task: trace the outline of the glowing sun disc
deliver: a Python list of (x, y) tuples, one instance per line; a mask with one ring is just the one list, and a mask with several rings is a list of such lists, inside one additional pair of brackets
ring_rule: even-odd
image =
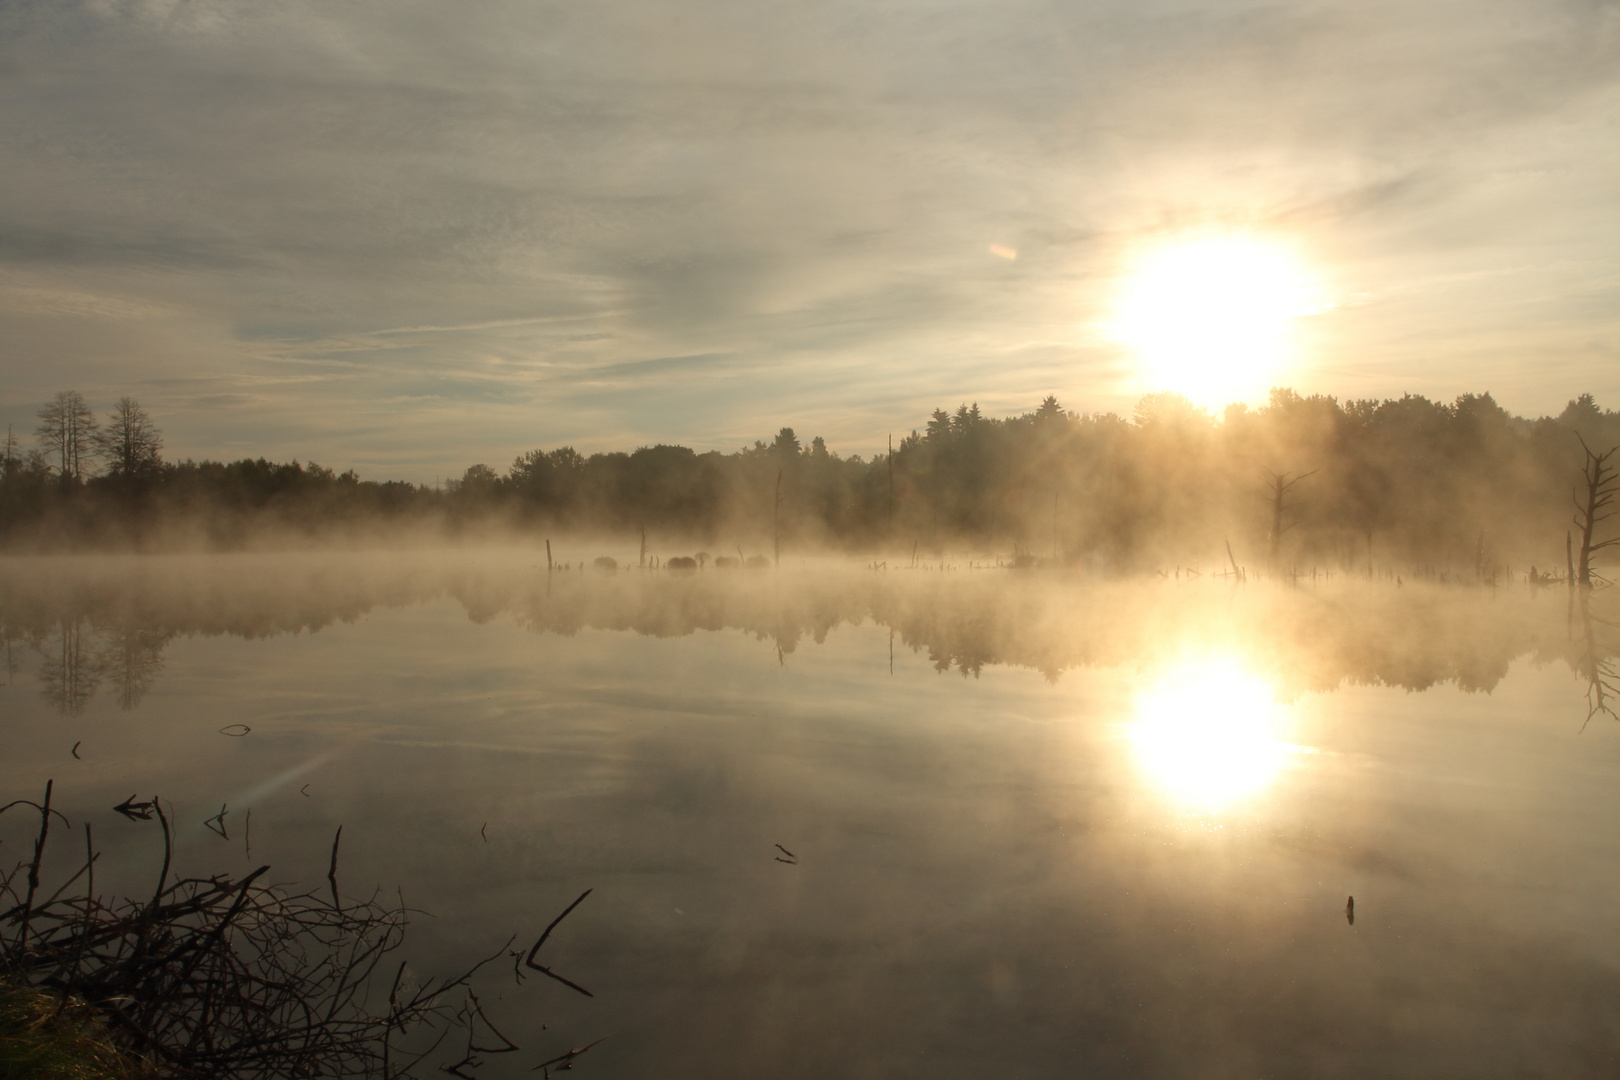
[(1294, 358), (1293, 322), (1322, 308), (1310, 275), (1292, 249), (1278, 242), (1243, 236), (1213, 236), (1163, 245), (1138, 257), (1119, 296), (1112, 332), (1135, 353), (1141, 376), (1152, 389), (1180, 392), (1200, 404), (1215, 405), (1263, 393)]

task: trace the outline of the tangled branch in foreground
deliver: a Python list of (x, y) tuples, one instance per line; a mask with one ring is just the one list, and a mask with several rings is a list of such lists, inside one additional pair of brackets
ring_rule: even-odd
[[(87, 1010), (100, 1018), (116, 1040), (151, 1062), (162, 1077), (260, 1079), (318, 1077), (410, 1078), (455, 1032), (466, 1035), (462, 1060), (440, 1064), (451, 1075), (468, 1076), (489, 1056), (520, 1049), (496, 1030), (471, 987), (472, 979), (486, 964), (512, 952), (512, 941), (453, 977), (414, 982), (403, 962), (388, 976), (386, 1001), (381, 1001), (380, 966), (402, 943), (410, 909), (368, 899), (339, 899), (335, 841), (328, 896), (324, 890), (294, 891), (264, 882), (267, 865), (243, 877), (171, 878), (172, 834), (161, 801), (151, 800), (164, 836), (163, 862), (150, 898), (110, 901), (97, 895), (93, 881), (98, 854), (88, 822), (83, 827), (84, 855), (77, 871), (47, 894), (39, 876), (53, 825), (71, 826), (51, 805), (52, 785), (47, 783), (43, 801), (17, 800), (0, 809), (37, 812), (40, 821), (31, 858), (0, 875), (0, 977), (56, 995), (63, 1009)], [(535, 1069), (571, 1066), (576, 1050)], [(539, 968), (582, 993), (584, 989)]]

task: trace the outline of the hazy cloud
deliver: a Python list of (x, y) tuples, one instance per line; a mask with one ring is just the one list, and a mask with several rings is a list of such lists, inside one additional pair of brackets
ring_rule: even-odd
[(603, 5), (85, 0), (0, 6), (0, 331), (1, 419), (27, 424), (34, 403), (70, 384), (100, 401), (131, 391), (160, 417), (172, 453), (223, 454), (253, 431), (258, 451), (413, 478), (538, 445), (611, 446), (662, 440), (731, 447), (789, 423), (851, 451), (878, 448), (888, 427), (964, 399), (1012, 410), (1054, 391), (1072, 408), (1126, 408), (1141, 388), (1096, 328), (1124, 256), (1146, 237), (1216, 223), (1295, 235), (1330, 278), (1341, 305), (1316, 321), (1296, 386), (1350, 395), (1490, 390), (1515, 411), (1554, 409), (1581, 388), (1620, 399), (1612, 361), (1620, 296), (1619, 10), (1615, 4), (1534, 0), (1426, 3), (1000, 2), (799, 5), (647, 0)]

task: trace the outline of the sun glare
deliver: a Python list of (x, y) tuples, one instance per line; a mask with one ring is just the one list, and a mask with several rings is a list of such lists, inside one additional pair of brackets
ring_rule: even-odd
[(1262, 396), (1295, 359), (1294, 322), (1322, 307), (1309, 273), (1291, 249), (1282, 243), (1245, 236), (1217, 236), (1166, 244), (1138, 257), (1119, 297), (1113, 334), (1135, 353), (1145, 388), (1178, 392), (1206, 407)]
[(1211, 658), (1177, 668), (1138, 694), (1130, 738), (1138, 763), (1149, 778), (1175, 801), (1203, 809), (1217, 809), (1262, 790), (1286, 763), (1291, 747), (1281, 739), (1285, 710), (1275, 702), (1270, 687), (1229, 658)]

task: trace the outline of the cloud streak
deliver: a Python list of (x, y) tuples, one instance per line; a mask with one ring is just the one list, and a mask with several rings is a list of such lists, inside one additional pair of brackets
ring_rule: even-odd
[[(1094, 333), (1128, 252), (1153, 237), (1215, 225), (1288, 234), (1313, 254), (1342, 296), (1292, 383), (1336, 393), (1491, 391), (1516, 411), (1552, 410), (1577, 389), (1620, 395), (1610, 357), (1620, 328), (1620, 154), (1606, 125), (1620, 99), (1620, 13), (1614, 4), (1509, 0), (1425, 4), (1125, 2), (773, 7), (731, 2), (403, 4), (85, 1), (10, 5), (0, 11), (0, 149), (9, 165), (0, 179), (0, 419), (25, 423), (35, 402), (69, 383), (101, 400), (132, 391), (159, 416), (177, 453), (226, 453), (225, 429), (254, 430), (264, 454), (309, 455), (419, 479), (444, 467), (566, 441), (599, 446), (680, 438), (725, 447), (793, 423), (852, 451), (878, 448), (889, 427), (961, 399), (1024, 407), (1052, 391), (1073, 408), (1126, 408), (1143, 387)], [(325, 379), (262, 387), (291, 363), (326, 372)]]

